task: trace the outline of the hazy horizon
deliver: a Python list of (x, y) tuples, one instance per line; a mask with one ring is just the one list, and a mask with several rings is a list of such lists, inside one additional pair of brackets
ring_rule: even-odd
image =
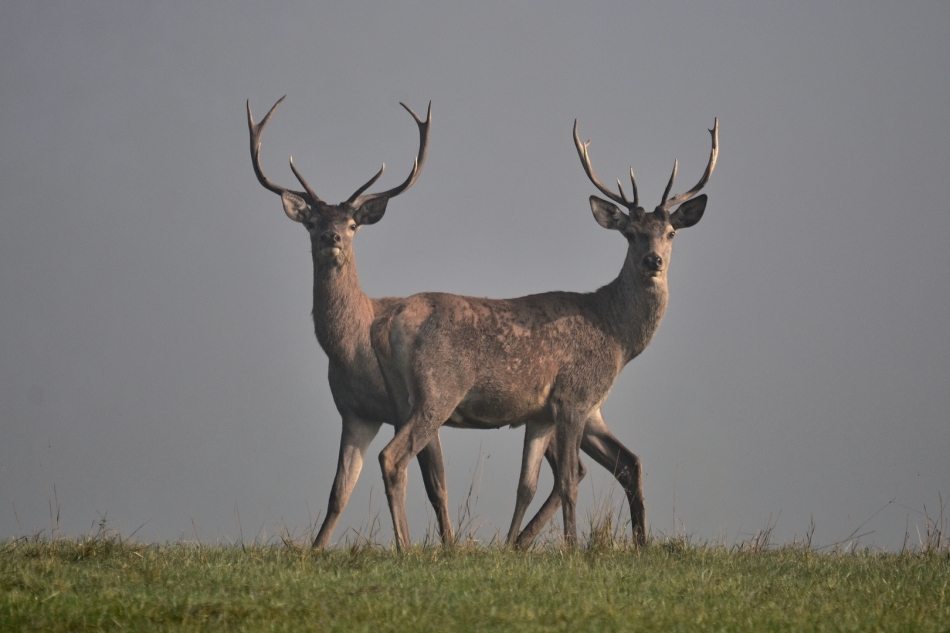
[[(586, 200), (597, 192), (582, 170), (570, 136), (575, 117), (600, 179), (611, 183), (635, 170), (644, 207), (658, 203), (674, 160), (679, 159), (678, 189), (694, 185), (708, 160), (710, 126), (720, 118), (720, 153), (703, 221), (679, 233), (670, 265), (670, 308), (651, 345), (622, 372), (603, 410), (608, 426), (644, 463), (647, 519), (652, 530), (734, 543), (773, 523), (775, 540), (802, 539), (813, 520), (818, 546), (861, 535), (861, 544), (898, 549), (950, 493), (950, 280), (950, 216), (940, 185), (950, 168), (948, 3), (677, 3), (601, 3), (573, 6), (399, 2), (380, 6), (310, 3), (191, 5), (92, 2), (0, 7), (0, 452), (0, 539), (51, 529), (56, 498), (64, 534), (83, 534), (100, 521), (143, 540), (238, 540), (287, 529), (298, 536), (326, 510), (342, 428), (327, 385), (325, 356), (313, 336), (310, 245), (305, 230), (284, 215), (279, 198), (259, 185), (251, 168), (245, 113), (248, 98), (258, 120), (281, 96), (288, 95), (263, 136), (263, 164), (269, 178), (296, 189), (289, 155), (324, 201), (341, 202), (386, 162), (379, 189), (399, 184), (410, 171), (419, 135), (401, 100), (421, 114), (432, 100), (432, 132), (426, 168), (411, 190), (391, 201), (382, 222), (362, 229), (354, 241), (361, 282), (369, 296), (401, 296), (432, 290), (507, 298), (549, 290), (591, 291), (615, 278), (624, 257), (624, 239), (596, 225)], [(513, 510), (523, 430), (442, 430), (451, 508), (458, 508), (472, 484), (481, 539), (505, 532)], [(383, 426), (333, 540), (337, 541), (379, 519), (382, 542), (392, 531), (376, 456), (393, 434)], [(408, 498), (411, 534), (419, 542), (433, 519), (416, 466), (411, 466)], [(590, 474), (581, 484), (580, 525), (610, 491), (612, 477), (585, 456)], [(531, 515), (553, 485), (545, 464)]]

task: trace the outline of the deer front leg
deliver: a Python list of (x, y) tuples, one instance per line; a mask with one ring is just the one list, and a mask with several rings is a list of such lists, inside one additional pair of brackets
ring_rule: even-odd
[(337, 469), (330, 495), (326, 516), (313, 543), (314, 548), (324, 549), (328, 546), (336, 525), (347, 504), (361, 471), (366, 450), (379, 431), (381, 423), (364, 420), (352, 415), (344, 415)]
[(612, 473), (625, 492), (630, 508), (633, 542), (642, 547), (646, 544), (646, 527), (645, 508), (642, 481), (642, 467), (639, 458), (627, 449), (608, 429), (599, 410), (587, 419), (581, 448), (596, 461)]
[(515, 545), (524, 515), (534, 496), (536, 490), (542, 455), (546, 454), (550, 439), (553, 433), (553, 424), (549, 421), (543, 422), (530, 422), (526, 423), (522, 463), (516, 499), (516, 505), (506, 543), (510, 546)]
[(428, 497), (436, 514), (441, 541), (445, 546), (454, 543), (454, 533), (448, 509), (448, 497), (443, 458), (438, 430), (431, 440), (419, 453), (417, 457)]

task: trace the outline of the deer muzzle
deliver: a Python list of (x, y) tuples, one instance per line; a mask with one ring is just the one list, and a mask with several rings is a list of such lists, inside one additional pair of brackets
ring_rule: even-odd
[(321, 253), (326, 256), (335, 256), (341, 251), (342, 241), (341, 235), (335, 231), (326, 231), (320, 235), (319, 241)]
[(659, 273), (662, 272), (664, 263), (662, 257), (656, 253), (648, 253), (641, 261), (641, 266), (644, 271), (648, 273), (653, 273), (649, 276), (655, 276)]

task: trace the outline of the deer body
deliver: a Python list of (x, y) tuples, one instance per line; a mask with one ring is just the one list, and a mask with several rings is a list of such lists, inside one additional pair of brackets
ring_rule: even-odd
[[(648, 285), (630, 283), (626, 270), (612, 283), (591, 294), (552, 292), (502, 301), (437, 293), (413, 295), (374, 323), (372, 332), (374, 348), (406, 422), (380, 456), (390, 506), (399, 507), (405, 498), (405, 467), (414, 455), (414, 448), (426, 442), (445, 420), (467, 420), (486, 429), (524, 423), (555, 432), (559, 473), (577, 472), (577, 454), (588, 419), (598, 413), (621, 369), (645, 348), (655, 332), (666, 309), (668, 294), (665, 277)], [(408, 522), (398, 510), (393, 512), (398, 544), (408, 547)], [(573, 489), (564, 530), (573, 529), (573, 499), (577, 497), (575, 477), (559, 480)], [(633, 505), (643, 509), (638, 463), (632, 488)], [(643, 511), (633, 517), (635, 527), (646, 523)], [(624, 320), (614, 323), (607, 315), (624, 315)]]
[[(579, 141), (575, 124), (575, 143), (589, 177), (608, 197), (627, 206), (629, 216), (609, 202), (591, 195), (591, 208), (600, 226), (621, 232), (628, 241), (627, 254), (617, 279), (593, 293), (552, 292), (501, 301), (439, 293), (423, 293), (407, 298), (374, 321), (370, 335), (398, 420), (397, 433), (379, 457), (399, 548), (410, 544), (405, 507), (407, 464), (436, 434), (445, 420), (469, 419), (489, 428), (527, 422), (527, 435), (540, 441), (553, 430), (556, 447), (556, 485), (563, 510), (565, 540), (570, 544), (576, 542), (575, 506), (578, 480), (578, 451), (582, 447), (615, 473), (628, 496), (635, 541), (644, 542), (646, 530), (640, 462), (608, 432), (599, 411), (622, 368), (648, 345), (664, 314), (668, 302), (667, 270), (675, 230), (696, 224), (705, 210), (706, 196), (689, 200), (709, 179), (717, 154), (717, 126), (713, 131), (713, 147), (705, 176), (693, 190), (667, 201), (673, 177), (657, 210), (648, 214), (639, 207), (632, 172), (633, 202), (606, 189), (593, 174), (585, 145)], [(684, 203), (671, 214), (669, 206)]]
[[(402, 371), (420, 370), (419, 381), (430, 375), (437, 376), (440, 393), (449, 390), (463, 393), (448, 419), (489, 428), (549, 419), (552, 403), (568, 400), (589, 411), (598, 408), (621, 368), (646, 347), (666, 309), (667, 293), (665, 283), (632, 288), (618, 280), (592, 294), (553, 292), (505, 300), (496, 300), (439, 293), (418, 294), (404, 301), (386, 319), (391, 332), (391, 355)], [(623, 312), (629, 317), (618, 327), (602, 314)], [(413, 364), (423, 358), (429, 359), (422, 368)]]

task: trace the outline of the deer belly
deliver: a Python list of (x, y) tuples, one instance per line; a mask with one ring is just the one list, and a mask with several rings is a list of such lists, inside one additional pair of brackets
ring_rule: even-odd
[(548, 398), (551, 388), (551, 384), (547, 384), (512, 390), (511, 385), (469, 390), (450, 417), (451, 425), (475, 428), (496, 428), (509, 425), (519, 426), (534, 418), (547, 415), (548, 407)]

